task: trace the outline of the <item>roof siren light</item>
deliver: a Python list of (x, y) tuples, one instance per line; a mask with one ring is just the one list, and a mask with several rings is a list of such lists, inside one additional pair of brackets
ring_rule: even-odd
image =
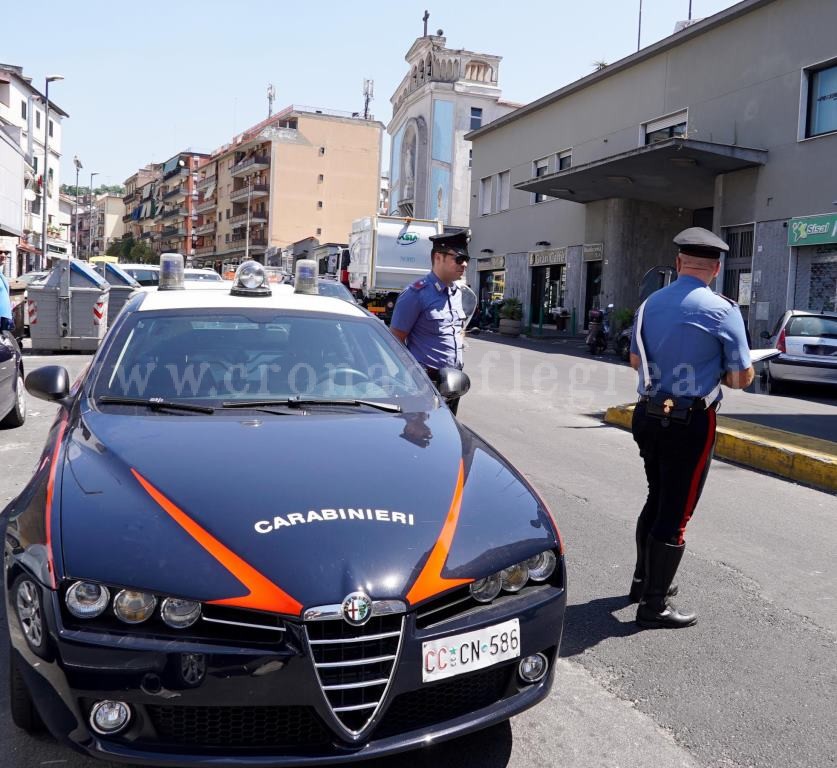
[(178, 253), (163, 253), (160, 257), (160, 267), (158, 291), (177, 290), (184, 289), (184, 260), (182, 255)]
[(231, 295), (242, 296), (270, 296), (272, 293), (264, 266), (259, 262), (252, 260), (248, 260), (239, 265), (235, 274), (233, 286), (230, 291)]
[(318, 263), (316, 260), (302, 259), (296, 263), (296, 274), (294, 284), (294, 289), (295, 293), (311, 294), (315, 295), (319, 293), (317, 280), (318, 276)]

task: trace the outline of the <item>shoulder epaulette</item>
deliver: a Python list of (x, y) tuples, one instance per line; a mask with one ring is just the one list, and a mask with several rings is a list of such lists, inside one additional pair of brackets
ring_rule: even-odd
[(410, 288), (415, 290), (419, 290), (427, 285), (426, 278), (421, 278), (409, 286)]

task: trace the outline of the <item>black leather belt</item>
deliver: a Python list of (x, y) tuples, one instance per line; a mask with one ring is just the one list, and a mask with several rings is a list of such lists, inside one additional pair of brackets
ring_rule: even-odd
[[(705, 398), (701, 397), (694, 397), (689, 405), (689, 409), (699, 411), (707, 410), (714, 407), (718, 403), (718, 399), (708, 404)], [(638, 403), (648, 403), (652, 398), (641, 394), (638, 399)], [(679, 402), (687, 398), (677, 398)]]

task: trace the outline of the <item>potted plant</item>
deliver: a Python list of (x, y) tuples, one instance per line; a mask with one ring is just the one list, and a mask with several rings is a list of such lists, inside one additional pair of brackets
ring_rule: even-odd
[(500, 311), (499, 333), (511, 336), (518, 336), (522, 329), (523, 306), (519, 299), (515, 297), (509, 297), (503, 301)]

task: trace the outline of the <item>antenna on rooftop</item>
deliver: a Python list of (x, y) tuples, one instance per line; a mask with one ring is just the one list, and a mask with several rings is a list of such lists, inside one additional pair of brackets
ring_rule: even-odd
[(374, 97), (374, 80), (368, 79), (364, 79), (363, 91), (364, 97), (364, 119), (369, 120), (369, 103)]
[(269, 108), (268, 111), (268, 117), (271, 118), (273, 111), (273, 105), (276, 95), (276, 91), (274, 85), (271, 83), (269, 83), (267, 89), (267, 95)]

